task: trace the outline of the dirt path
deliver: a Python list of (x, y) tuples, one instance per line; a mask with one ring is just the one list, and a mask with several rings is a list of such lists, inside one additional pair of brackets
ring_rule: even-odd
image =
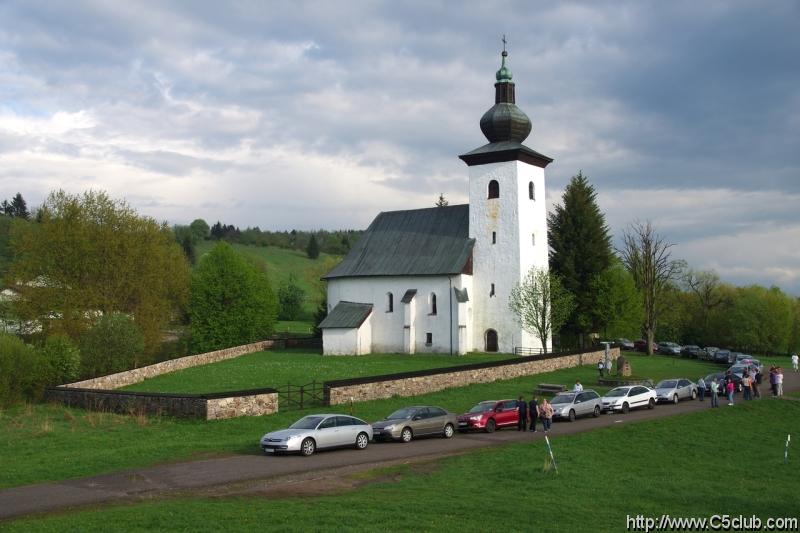
[[(151, 467), (59, 482), (18, 487), (0, 491), (0, 520), (64, 509), (118, 501), (132, 501), (187, 492), (197, 495), (221, 495), (255, 493), (276, 496), (288, 496), (294, 494), (319, 494), (328, 491), (352, 489), (365, 482), (356, 480), (346, 474), (404, 463), (429, 463), (440, 457), (467, 453), (473, 450), (515, 442), (533, 442), (543, 439), (542, 433), (520, 432), (508, 429), (491, 434), (478, 433), (460, 434), (451, 439), (423, 439), (406, 444), (396, 443), (370, 444), (366, 450), (341, 450), (318, 453), (311, 457), (289, 456), (234, 456)], [(704, 402), (686, 401), (676, 405), (661, 405), (653, 410), (636, 410), (625, 415), (615, 414), (554, 424), (550, 438), (618, 425), (694, 412), (709, 408), (709, 400)], [(787, 393), (800, 390), (800, 375), (790, 371), (785, 374), (784, 388)]]

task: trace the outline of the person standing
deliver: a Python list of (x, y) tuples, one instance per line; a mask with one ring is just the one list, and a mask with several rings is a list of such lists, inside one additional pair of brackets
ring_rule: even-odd
[(579, 380), (576, 380), (573, 390), (575, 392), (581, 392), (583, 391), (583, 387)]
[(552, 422), (554, 411), (551, 405), (546, 398), (542, 398), (542, 404), (540, 408), (540, 412), (542, 417), (542, 421), (545, 434), (549, 432)]
[(704, 399), (706, 391), (706, 384), (703, 378), (702, 377), (698, 380), (697, 385), (698, 391), (699, 401), (704, 401)]
[(517, 402), (518, 414), (518, 431), (525, 431), (527, 427), (528, 421), (528, 405), (525, 400), (523, 396), (520, 396)]
[(733, 399), (734, 393), (734, 387), (735, 389), (734, 383), (732, 377), (728, 376), (726, 383), (726, 390), (729, 407), (730, 406), (734, 405)]
[(746, 402), (752, 399), (751, 392), (751, 384), (752, 380), (749, 374), (746, 370), (742, 376), (742, 381), (743, 397)]
[(602, 360), (598, 362), (598, 366), (597, 367), (599, 372), (599, 376), (602, 378), (603, 377), (603, 373), (605, 366), (603, 361)]
[(762, 379), (762, 374), (761, 372), (757, 367), (754, 378), (752, 382), (753, 393), (755, 399), (761, 399), (760, 392), (760, 386)]
[(712, 381), (710, 385), (711, 395), (711, 408), (718, 408), (719, 406), (718, 396), (719, 390), (719, 384), (717, 381), (716, 376)]
[(776, 370), (774, 366), (771, 366), (769, 372), (770, 385), (772, 392), (772, 396), (777, 396)]
[(530, 432), (536, 432), (536, 422), (539, 415), (539, 408), (537, 399), (535, 394), (529, 402)]
[(797, 353), (794, 353), (791, 357), (791, 361), (793, 370), (794, 372), (798, 372), (798, 367), (800, 360)]
[(605, 366), (607, 376), (611, 376), (612, 374), (613, 362), (611, 358), (609, 358)]
[(782, 367), (776, 367), (776, 395), (779, 397), (783, 396), (783, 371)]

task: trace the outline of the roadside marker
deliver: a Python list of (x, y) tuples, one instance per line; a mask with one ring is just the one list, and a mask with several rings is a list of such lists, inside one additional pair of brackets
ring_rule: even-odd
[(788, 434), (785, 446), (784, 457), (784, 464), (788, 463), (788, 452), (791, 436), (792, 435)]
[(552, 466), (555, 470), (556, 474), (558, 474), (557, 464), (556, 463), (548, 437), (549, 436), (545, 435), (545, 439), (550, 457), (550, 463), (545, 465), (545, 470), (549, 470), (550, 466)]

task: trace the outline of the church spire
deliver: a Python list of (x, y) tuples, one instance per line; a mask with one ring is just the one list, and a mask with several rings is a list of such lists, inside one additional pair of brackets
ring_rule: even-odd
[(515, 105), (515, 85), (512, 81), (513, 74), (506, 64), (508, 53), (506, 49), (506, 39), (503, 35), (503, 50), (501, 56), (501, 68), (496, 72), (495, 95), (495, 105), (482, 116), (480, 126), (482, 131), (490, 143), (512, 141), (510, 142), (522, 143), (531, 132), (531, 122), (525, 113)]

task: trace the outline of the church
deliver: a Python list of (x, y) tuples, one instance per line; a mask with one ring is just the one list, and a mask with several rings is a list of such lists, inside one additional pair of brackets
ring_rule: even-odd
[(328, 316), (321, 323), (324, 355), (357, 355), (371, 353), (440, 353), (461, 354), (473, 351), (514, 353), (518, 348), (537, 350), (543, 348), (537, 338), (523, 329), (508, 306), (510, 292), (532, 267), (548, 268), (547, 223), (544, 168), (553, 160), (522, 144), (531, 132), (530, 118), (515, 105), (515, 88), (504, 48), (495, 84), (495, 104), (480, 119), (480, 128), (489, 143), (458, 157), (468, 166), (469, 204), (380, 213), (340, 264), (322, 278), (327, 281)]

